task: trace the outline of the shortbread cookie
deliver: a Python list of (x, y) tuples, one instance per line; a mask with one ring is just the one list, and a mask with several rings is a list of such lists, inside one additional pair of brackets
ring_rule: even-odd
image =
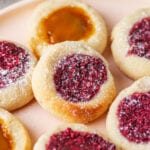
[(72, 122), (82, 122), (86, 123), (93, 120), (97, 118), (105, 112), (112, 101), (116, 94), (114, 82), (113, 78), (108, 68), (107, 63), (102, 56), (84, 43), (76, 42), (64, 42), (48, 47), (47, 52), (42, 56), (35, 69), (33, 74), (32, 83), (33, 91), (36, 98), (40, 105), (45, 108), (49, 112), (51, 112), (63, 119)]
[(13, 110), (22, 106), (26, 104), (31, 100), (33, 99), (33, 95), (31, 83), (31, 78), (34, 66), (35, 66), (36, 60), (32, 53), (24, 47), (20, 45), (17, 43), (12, 43), (14, 42), (0, 40), (0, 107), (2, 107), (8, 110)]
[(112, 141), (117, 145), (123, 148), (123, 150), (150, 150), (150, 77), (144, 77), (135, 82), (128, 88), (127, 88), (120, 93), (114, 101), (110, 108), (107, 118), (106, 125), (108, 132), (109, 135)]
[(84, 41), (97, 50), (102, 53), (106, 45), (107, 41), (107, 35), (106, 26), (103, 19), (102, 18), (95, 10), (86, 4), (78, 0), (47, 0), (39, 5), (35, 10), (31, 19), (30, 30), (30, 43), (31, 47), (37, 55), (37, 56), (41, 56), (46, 46), (65, 41)]
[(135, 12), (135, 13), (128, 16), (121, 20), (116, 26), (113, 31), (112, 36), (112, 51), (115, 61), (121, 70), (131, 78), (136, 79), (137, 79), (144, 76), (150, 76), (150, 26), (150, 8), (146, 9), (143, 9)]
[(11, 114), (5, 110), (0, 108), (0, 149), (3, 150), (31, 150), (31, 141), (27, 131), (26, 130), (20, 122)]
[(72, 124), (68, 125), (62, 126), (53, 131), (51, 131), (44, 134), (40, 137), (34, 147), (34, 150), (53, 150), (51, 149), (59, 150), (63, 150), (61, 149), (68, 150), (116, 150), (118, 149), (115, 145), (110, 142), (97, 131), (96, 130), (92, 130), (86, 126), (85, 125), (77, 124)]

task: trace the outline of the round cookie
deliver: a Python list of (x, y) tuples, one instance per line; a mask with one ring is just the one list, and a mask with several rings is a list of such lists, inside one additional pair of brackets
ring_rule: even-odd
[(113, 78), (108, 68), (108, 64), (100, 54), (84, 43), (80, 42), (67, 42), (56, 44), (53, 46), (49, 46), (45, 53), (41, 58), (34, 70), (32, 80), (32, 85), (34, 94), (36, 99), (40, 105), (48, 111), (65, 120), (71, 122), (86, 123), (91, 121), (97, 118), (105, 112), (109, 106), (116, 95), (116, 91)]
[(117, 145), (125, 150), (149, 150), (150, 148), (150, 96), (150, 77), (144, 77), (136, 81), (129, 87), (120, 92), (120, 93), (116, 98), (111, 106), (109, 111), (108, 114), (106, 122), (106, 126), (110, 139)]
[(32, 53), (20, 44), (8, 41), (0, 40), (0, 107), (2, 107), (8, 110), (13, 110), (23, 106), (33, 99), (33, 95), (31, 83), (31, 78), (33, 70), (34, 67), (36, 63), (36, 59)]
[(39, 5), (35, 10), (31, 18), (30, 30), (29, 32), (30, 38), (29, 42), (31, 47), (34, 51), (37, 56), (41, 56), (43, 52), (48, 45), (53, 45), (53, 44), (65, 41), (84, 41), (101, 53), (102, 53), (105, 48), (107, 41), (107, 32), (105, 23), (101, 16), (92, 8), (86, 4), (78, 0), (62, 0), (64, 1), (56, 0), (47, 0)]
[(113, 56), (114, 58), (116, 63), (121, 70), (132, 79), (137, 79), (144, 76), (149, 76), (150, 74), (150, 31), (149, 33), (150, 27), (150, 8), (146, 8), (148, 9), (143, 9), (139, 10), (132, 14), (124, 18), (117, 24), (113, 30), (112, 35), (112, 47), (111, 45)]
[(58, 128), (54, 131), (50, 131), (44, 134), (39, 138), (34, 147), (34, 150), (48, 150), (55, 149), (59, 150), (63, 148), (64, 149), (81, 149), (79, 150), (86, 149), (95, 149), (112, 150), (119, 150), (115, 145), (110, 142), (98, 132), (96, 130), (92, 130), (87, 127), (87, 126), (79, 124), (68, 124), (70, 125), (65, 125)]
[(0, 108), (0, 144), (1, 142), (0, 149), (3, 150), (31, 150), (31, 141), (27, 131), (26, 130), (20, 122), (11, 114), (5, 110)]

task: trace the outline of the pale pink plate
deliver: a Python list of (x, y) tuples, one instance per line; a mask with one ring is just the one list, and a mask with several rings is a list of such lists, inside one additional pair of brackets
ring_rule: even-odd
[[(43, 0), (26, 0), (18, 3), (2, 10), (0, 10), (0, 39), (13, 40), (25, 45), (25, 46), (29, 47), (28, 42), (28, 30), (30, 17), (32, 13), (34, 8)], [(53, 129), (57, 126), (66, 123), (61, 120), (50, 114), (49, 114), (38, 105), (34, 99), (33, 101), (24, 107), (20, 109), (13, 112), (13, 114), (17, 116), (25, 125), (29, 131), (34, 144), (40, 135), (48, 130)], [(104, 18), (108, 26), (109, 30), (109, 34), (110, 36), (111, 30), (116, 23), (124, 16), (136, 10), (136, 9), (150, 6), (150, 0), (83, 0), (88, 3), (98, 10)], [(120, 72), (114, 63), (111, 53), (110, 48), (110, 41), (103, 56), (108, 60), (110, 64), (110, 68), (115, 78), (117, 89), (119, 91), (132, 83), (133, 82)], [(95, 121), (87, 125), (100, 130), (103, 134), (107, 135), (105, 127), (105, 122), (106, 114), (101, 117)]]

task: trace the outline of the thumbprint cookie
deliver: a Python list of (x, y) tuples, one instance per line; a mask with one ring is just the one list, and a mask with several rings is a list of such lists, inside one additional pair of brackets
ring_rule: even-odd
[(96, 130), (92, 130), (86, 126), (85, 125), (77, 124), (68, 124), (70, 125), (65, 125), (56, 129), (57, 130), (47, 132), (40, 137), (34, 147), (34, 150), (53, 150), (51, 149), (59, 150), (63, 150), (61, 149), (68, 150), (119, 150), (114, 144), (109, 141), (104, 137), (97, 131)]
[(150, 77), (144, 77), (136, 81), (129, 87), (123, 90), (117, 97), (114, 101), (110, 108), (107, 118), (106, 125), (110, 139), (117, 145), (125, 150), (150, 150)]
[(108, 64), (100, 54), (84, 43), (80, 42), (70, 42), (66, 41), (53, 46), (49, 46), (46, 51), (41, 58), (36, 67), (33, 73), (32, 84), (33, 90), (35, 97), (41, 106), (45, 108), (49, 112), (51, 112), (57, 116), (67, 121), (71, 122), (86, 123), (91, 121), (97, 118), (105, 112), (115, 96), (116, 92), (113, 78), (108, 68)]
[(0, 40), (0, 107), (2, 107), (8, 110), (13, 110), (18, 108), (26, 104), (31, 100), (33, 99), (33, 95), (31, 82), (31, 78), (34, 66), (35, 66), (36, 60), (33, 54), (28, 50), (24, 47), (17, 43), (6, 41)]
[(29, 36), (30, 34), (30, 40), (29, 40), (31, 47), (37, 56), (41, 56), (47, 45), (51, 45), (57, 43), (65, 41), (84, 41), (97, 50), (102, 53), (106, 45), (107, 41), (107, 33), (106, 26), (104, 21), (97, 11), (92, 8), (86, 4), (78, 0), (47, 0), (39, 5), (35, 10), (31, 18), (30, 31)]
[(112, 52), (116, 63), (123, 72), (131, 78), (133, 79), (137, 79), (144, 76), (150, 76), (150, 8), (146, 9), (139, 10), (123, 19), (117, 24), (112, 33)]
[(0, 108), (0, 149), (3, 150), (31, 150), (31, 141), (27, 131), (26, 130), (20, 122), (11, 114), (5, 110)]

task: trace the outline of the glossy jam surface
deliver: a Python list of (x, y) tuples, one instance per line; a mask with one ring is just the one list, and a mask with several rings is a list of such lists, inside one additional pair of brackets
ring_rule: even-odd
[(124, 98), (120, 103), (119, 105), (117, 114), (119, 119), (119, 129), (122, 135), (130, 141), (132, 142), (139, 143), (145, 143), (150, 142), (150, 91), (146, 93), (133, 93), (133, 94), (129, 96)]
[(12, 150), (13, 148), (13, 144), (12, 140), (10, 136), (7, 132), (7, 130), (4, 126), (0, 124), (0, 150)]
[(128, 52), (128, 55), (136, 55), (140, 57), (143, 57), (150, 60), (150, 16), (149, 18), (145, 18), (134, 24), (134, 25), (131, 29), (129, 35), (129, 44), (131, 48)]
[(115, 145), (105, 140), (101, 137), (96, 134), (95, 134), (84, 132), (73, 131), (71, 128), (67, 128), (66, 130), (62, 131), (51, 136), (49, 141), (47, 145), (46, 143), (46, 150), (116, 150), (116, 149)]
[(42, 39), (48, 43), (52, 44), (65, 41), (77, 41), (82, 39), (86, 39), (94, 32), (94, 28), (92, 24), (90, 19), (84, 11), (84, 10), (78, 7), (73, 7), (69, 6), (71, 7), (65, 7), (57, 10), (45, 18), (41, 21), (38, 27), (38, 36)]
[(75, 103), (88, 101), (96, 95), (102, 85), (107, 79), (107, 71), (105, 66), (103, 62), (100, 58), (88, 55), (80, 54), (71, 54), (73, 55), (69, 55), (58, 62), (57, 66), (55, 67), (54, 80), (56, 90), (65, 100), (70, 101)]
[(28, 53), (23, 49), (20, 47), (19, 47), (12, 43), (5, 41), (0, 41), (0, 89), (4, 88), (8, 86), (16, 81), (26, 73), (26, 71), (29, 67), (30, 57)]

